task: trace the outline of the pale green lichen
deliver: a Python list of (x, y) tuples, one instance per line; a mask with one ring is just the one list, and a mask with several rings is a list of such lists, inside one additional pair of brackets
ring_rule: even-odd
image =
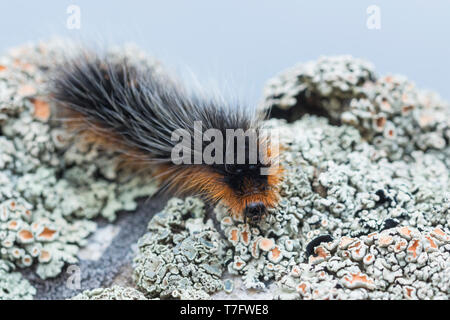
[(0, 300), (28, 300), (33, 299), (33, 297), (36, 293), (36, 289), (30, 285), (30, 283), (25, 279), (22, 276), (19, 272), (12, 272), (14, 265), (7, 261), (0, 259)]
[[(356, 129), (345, 125), (338, 127), (329, 125), (325, 119), (312, 116), (306, 116), (292, 124), (286, 124), (279, 120), (270, 120), (266, 126), (280, 129), (280, 138), (286, 149), (283, 154), (282, 165), (287, 169), (280, 190), (281, 198), (280, 203), (258, 227), (250, 229), (241, 221), (230, 218), (224, 209), (216, 208), (216, 213), (231, 249), (229, 254), (233, 259), (228, 265), (228, 271), (242, 276), (246, 288), (265, 289), (267, 281), (281, 281), (294, 266), (309, 262), (305, 249), (309, 242), (320, 235), (328, 234), (335, 238), (346, 236), (358, 237), (381, 230), (387, 221), (393, 221), (402, 226), (413, 226), (421, 229), (438, 227), (448, 232), (449, 228), (448, 201), (450, 179), (446, 165), (433, 153), (415, 152), (411, 162), (389, 161), (375, 148), (363, 140)], [(434, 256), (425, 262), (430, 266), (437, 263)], [(385, 292), (384, 298), (390, 295), (384, 289), (377, 287), (378, 292)], [(449, 260), (446, 254), (439, 258), (442, 263)], [(445, 291), (441, 290), (435, 297), (441, 297)]]
[(138, 242), (138, 254), (134, 261), (135, 268), (134, 273), (134, 279), (139, 289), (143, 291), (150, 297), (190, 299), (208, 299), (210, 294), (222, 289), (223, 285), (221, 278), (223, 270), (224, 254), (223, 250), (224, 244), (219, 233), (215, 229), (210, 219), (206, 220), (204, 205), (200, 200), (193, 198), (188, 198), (184, 200), (173, 198), (169, 202), (165, 209), (153, 217), (148, 226), (148, 232)]
[(447, 248), (450, 241), (450, 236), (445, 234), (441, 229), (437, 228), (432, 229), (428, 228), (426, 232), (419, 232), (416, 228), (406, 227), (399, 227), (355, 238), (342, 237), (330, 242), (322, 243), (314, 248), (314, 254), (309, 256), (308, 263), (303, 263), (292, 267), (289, 274), (285, 275), (279, 282), (278, 298), (327, 299), (448, 299), (450, 274), (450, 254)]
[(71, 298), (71, 300), (148, 300), (142, 293), (135, 289), (130, 287), (113, 286), (109, 288), (98, 288), (91, 290), (87, 290)]
[(57, 215), (49, 215), (47, 211), (43, 210), (35, 210), (31, 209), (32, 205), (24, 201), (12, 200), (0, 203), (0, 258), (13, 262), (17, 266), (22, 268), (31, 266), (34, 262), (38, 262), (37, 273), (43, 279), (55, 276), (61, 271), (62, 266), (66, 263), (75, 263), (78, 261), (76, 255), (80, 246), (86, 243), (85, 239), (96, 227), (95, 223), (85, 220), (80, 220), (69, 222)]
[[(117, 211), (137, 209), (136, 197), (152, 195), (156, 190), (156, 184), (142, 176), (131, 175), (123, 169), (119, 169), (116, 153), (102, 151), (98, 146), (86, 143), (69, 135), (56, 119), (55, 106), (49, 103), (47, 86), (52, 75), (52, 68), (67, 56), (67, 43), (56, 40), (34, 45), (28, 45), (14, 49), (1, 58), (0, 87), (0, 207), (2, 217), (0, 221), (0, 258), (13, 262), (16, 267), (24, 268), (36, 264), (36, 273), (44, 279), (58, 275), (65, 263), (76, 263), (79, 247), (85, 245), (87, 236), (95, 229), (95, 223), (87, 220), (102, 216), (113, 222)], [(161, 68), (157, 62), (144, 56), (136, 48), (111, 49), (107, 54), (113, 59), (129, 59), (145, 68), (154, 68), (159, 72)]]
[(267, 82), (264, 92), (263, 109), (272, 108), (275, 114), (279, 110), (288, 110), (289, 113), (278, 112), (279, 116), (285, 117), (292, 121), (307, 113), (326, 115), (333, 123), (343, 123), (357, 128), (365, 138), (380, 150), (386, 152), (389, 159), (398, 160), (416, 150), (425, 151), (431, 149), (438, 150), (437, 155), (449, 165), (450, 109), (448, 103), (444, 101), (435, 93), (417, 89), (414, 84), (403, 76), (393, 76), (377, 77), (372, 65), (365, 61), (346, 56), (326, 57), (290, 68)]
[(336, 121), (340, 119), (340, 115), (352, 98), (364, 95), (364, 88), (375, 81), (376, 77), (374, 67), (370, 62), (347, 56), (321, 57), (317, 60), (299, 64), (282, 72), (275, 77), (267, 81), (264, 91), (263, 109), (272, 109), (274, 114), (282, 116), (291, 121), (296, 120), (306, 113), (318, 114), (324, 114)]

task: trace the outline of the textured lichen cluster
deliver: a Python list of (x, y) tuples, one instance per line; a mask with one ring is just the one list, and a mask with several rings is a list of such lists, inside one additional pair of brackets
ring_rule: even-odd
[(31, 300), (36, 292), (36, 289), (25, 279), (22, 276), (19, 272), (13, 272), (14, 265), (8, 261), (0, 259), (0, 300)]
[(73, 300), (149, 300), (141, 292), (133, 288), (117, 286), (113, 286), (109, 288), (99, 288), (91, 290), (87, 290), (71, 298)]
[[(96, 224), (89, 220), (101, 215), (112, 222), (118, 210), (135, 210), (137, 205), (135, 198), (151, 195), (156, 187), (139, 177), (129, 178), (125, 172), (118, 170), (115, 154), (102, 151), (97, 146), (73, 139), (57, 120), (55, 107), (48, 99), (48, 84), (52, 74), (52, 67), (63, 60), (67, 51), (66, 43), (56, 40), (36, 45), (28, 45), (14, 49), (0, 58), (0, 259), (10, 263), (10, 273), (16, 268), (33, 267), (42, 279), (58, 276), (65, 263), (76, 263), (78, 249), (86, 243), (86, 237), (95, 230)], [(108, 54), (112, 57), (127, 57), (145, 65), (143, 56), (136, 49), (111, 50)], [(14, 273), (14, 280), (21, 274)], [(146, 60), (148, 64), (156, 62)]]
[(398, 227), (384, 231), (372, 233), (366, 236), (355, 238), (344, 236), (329, 242), (321, 243), (314, 248), (314, 255), (310, 255), (306, 263), (301, 263), (292, 267), (290, 273), (284, 276), (279, 282), (279, 289), (275, 297), (289, 299), (297, 298), (308, 299), (448, 299), (450, 274), (450, 254), (448, 250), (450, 239), (440, 228), (430, 229), (421, 233), (416, 228), (406, 227)]
[(153, 217), (148, 226), (148, 232), (138, 241), (138, 253), (134, 262), (135, 266), (134, 279), (138, 287), (150, 297), (192, 299), (207, 299), (211, 293), (223, 289), (223, 283), (221, 279), (225, 257), (224, 250), (225, 246), (224, 241), (214, 227), (211, 219), (206, 220), (203, 202), (195, 198), (188, 198), (184, 200), (172, 198), (165, 209)]
[(418, 89), (406, 77), (398, 75), (377, 76), (372, 65), (368, 62), (347, 56), (326, 57), (290, 68), (268, 82), (264, 90), (264, 101), (262, 108), (285, 113), (290, 121), (305, 113), (325, 115), (333, 123), (350, 125), (358, 129), (364, 138), (379, 149), (384, 151), (390, 160), (398, 160), (406, 157), (416, 150), (436, 150), (440, 158), (449, 164), (448, 148), (450, 137), (450, 109), (448, 103), (442, 100), (436, 93)]

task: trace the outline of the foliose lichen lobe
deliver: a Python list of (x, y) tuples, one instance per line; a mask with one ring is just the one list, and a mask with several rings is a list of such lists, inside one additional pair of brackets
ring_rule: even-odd
[(91, 290), (86, 290), (79, 294), (71, 298), (71, 300), (148, 300), (143, 293), (135, 289), (130, 287), (113, 286), (109, 288), (98, 288)]
[(148, 226), (148, 232), (138, 242), (138, 253), (134, 261), (135, 268), (134, 277), (137, 287), (150, 297), (192, 299), (208, 299), (210, 294), (224, 288), (221, 278), (223, 271), (224, 251), (224, 242), (217, 230), (213, 227), (212, 220), (206, 220), (203, 202), (198, 199), (189, 197), (184, 200), (172, 198), (164, 209), (153, 217)]

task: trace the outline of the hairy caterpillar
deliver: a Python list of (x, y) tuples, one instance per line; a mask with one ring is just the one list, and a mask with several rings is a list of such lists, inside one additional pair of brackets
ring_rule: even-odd
[[(75, 129), (84, 138), (121, 153), (127, 164), (137, 168), (149, 168), (152, 176), (161, 183), (161, 188), (180, 195), (199, 195), (212, 204), (221, 202), (228, 207), (232, 215), (243, 215), (245, 221), (258, 222), (278, 201), (278, 186), (282, 178), (283, 169), (278, 164), (278, 153), (273, 142), (261, 133), (261, 116), (256, 110), (226, 103), (222, 100), (188, 92), (181, 85), (150, 68), (141, 68), (124, 59), (114, 59), (84, 52), (57, 67), (57, 71), (51, 84), (51, 94), (59, 109), (65, 112), (70, 128)], [(181, 144), (172, 136), (181, 129), (191, 137), (215, 128), (224, 138), (231, 129), (236, 135), (225, 142), (225, 152), (219, 153), (215, 148), (211, 154), (217, 161), (212, 163), (194, 158), (198, 153), (198, 141), (184, 142), (185, 150), (192, 151), (187, 157), (183, 155), (184, 163), (174, 159), (174, 149)], [(258, 155), (256, 162), (251, 155), (252, 138), (244, 134), (250, 130), (255, 133)], [(213, 138), (200, 141), (201, 150), (207, 149)]]

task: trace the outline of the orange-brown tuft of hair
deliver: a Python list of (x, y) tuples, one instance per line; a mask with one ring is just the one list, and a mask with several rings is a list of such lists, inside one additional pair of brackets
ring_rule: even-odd
[(242, 218), (245, 211), (248, 206), (253, 203), (262, 203), (266, 209), (270, 209), (275, 207), (279, 200), (279, 186), (283, 178), (284, 169), (279, 162), (279, 152), (282, 148), (277, 146), (278, 153), (273, 153), (274, 148), (267, 147), (267, 156), (271, 164), (264, 175), (267, 178), (263, 188), (249, 176), (243, 175), (239, 189), (234, 188), (226, 182), (228, 174), (226, 173), (218, 172), (208, 165), (163, 165), (158, 167), (154, 172), (162, 181), (167, 181), (167, 190), (176, 195), (198, 195), (209, 202), (214, 204), (221, 203), (228, 207), (230, 214), (237, 218)]

